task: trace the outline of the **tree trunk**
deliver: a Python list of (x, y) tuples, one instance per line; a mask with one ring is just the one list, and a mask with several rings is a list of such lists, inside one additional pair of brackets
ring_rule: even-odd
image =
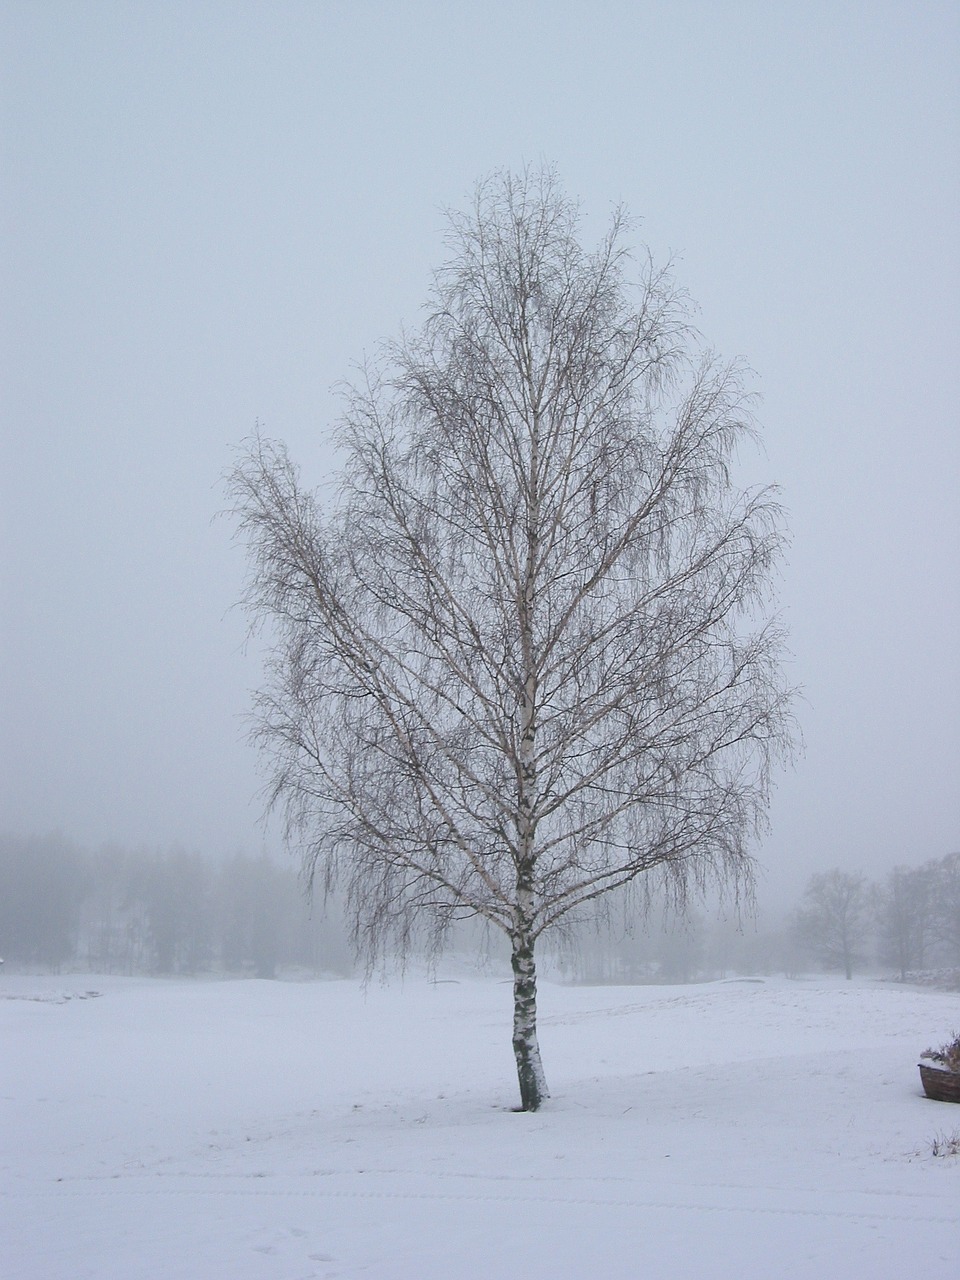
[(522, 1111), (536, 1111), (549, 1095), (541, 1061), (536, 1029), (536, 973), (533, 941), (527, 937), (518, 935), (513, 938), (512, 964), (514, 975), (514, 1009), (513, 1046), (517, 1065)]

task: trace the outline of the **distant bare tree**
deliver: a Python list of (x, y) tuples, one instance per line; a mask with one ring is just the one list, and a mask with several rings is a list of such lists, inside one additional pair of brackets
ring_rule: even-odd
[(935, 917), (933, 888), (934, 883), (930, 867), (915, 868), (897, 867), (889, 874), (878, 899), (878, 930), (882, 958), (897, 967), (901, 981), (905, 981), (909, 970), (923, 967), (933, 930)]
[(960, 853), (954, 853), (924, 865), (931, 878), (934, 903), (932, 915), (932, 929), (943, 960), (952, 965), (960, 965)]
[(310, 877), (345, 882), (359, 946), (371, 957), (428, 922), (438, 947), (454, 919), (479, 915), (510, 938), (514, 979), (514, 1045), (523, 1109), (535, 1110), (547, 1094), (536, 1034), (535, 941), (565, 917), (590, 911), (607, 892), (653, 874), (678, 900), (713, 876), (741, 890), (751, 882), (750, 836), (766, 812), (770, 764), (788, 745), (788, 700), (779, 671), (780, 629), (764, 617), (765, 597), (781, 545), (780, 514), (771, 492), (740, 492), (730, 477), (734, 452), (752, 430), (741, 371), (701, 351), (689, 325), (689, 306), (664, 273), (647, 264), (632, 288), (620, 215), (595, 253), (580, 247), (578, 210), (547, 171), (516, 177), (499, 173), (479, 185), (470, 212), (449, 216), (450, 259), (435, 277), (429, 317), (420, 333), (391, 345), (349, 393), (339, 437), (346, 459), (338, 503), (329, 510), (302, 484), (282, 445), (255, 438), (231, 478), (234, 507), (251, 554), (250, 606), (275, 629), (269, 679), (257, 702), (258, 734), (270, 762), (270, 800), (281, 805)]
[(796, 914), (794, 924), (798, 940), (803, 948), (827, 969), (842, 969), (848, 981), (852, 978), (854, 965), (861, 962), (871, 923), (874, 896), (865, 876), (836, 870), (811, 877), (804, 895), (804, 905)]

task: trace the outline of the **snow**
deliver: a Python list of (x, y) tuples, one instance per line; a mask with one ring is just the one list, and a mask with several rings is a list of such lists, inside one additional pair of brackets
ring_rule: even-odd
[(22, 1280), (303, 1280), (335, 1277), (514, 1280), (678, 1274), (714, 1278), (936, 1275), (960, 1275), (960, 1158), (932, 1156), (931, 1140), (960, 1126), (960, 1107), (923, 1098), (916, 1065), (918, 1052), (958, 1023), (958, 996), (870, 981), (735, 981), (683, 987), (578, 987), (541, 983), (540, 1038), (552, 1100), (536, 1115), (513, 1113), (517, 1089), (510, 1042), (510, 984), (473, 976), (438, 983), (419, 977), (364, 989), (355, 982), (188, 981), (2, 974), (0, 989), (0, 1274)]

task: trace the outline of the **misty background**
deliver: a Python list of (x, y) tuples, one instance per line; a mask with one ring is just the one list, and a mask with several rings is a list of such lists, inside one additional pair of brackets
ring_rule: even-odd
[[(432, 270), (444, 260), (442, 208), (464, 204), (476, 179), (492, 169), (548, 161), (583, 204), (585, 239), (596, 239), (619, 201), (639, 220), (632, 241), (666, 260), (700, 306), (699, 325), (710, 344), (754, 368), (765, 454), (742, 460), (746, 479), (780, 484), (793, 540), (780, 585), (805, 752), (776, 786), (769, 833), (758, 846), (761, 901), (777, 911), (798, 901), (811, 875), (837, 866), (882, 882), (893, 867), (934, 864), (960, 848), (960, 432), (960, 12), (953, 3), (499, 3), (7, 3), (0, 9), (0, 315), (0, 477), (0, 825), (9, 866), (30, 849), (122, 870), (138, 849), (138, 866), (203, 865), (216, 901), (230, 902), (229, 872), (288, 876), (275, 891), (298, 921), (277, 823), (263, 823), (259, 773), (243, 724), (263, 656), (239, 610), (245, 562), (220, 511), (233, 447), (256, 427), (285, 440), (309, 483), (329, 483), (337, 464), (326, 433), (339, 412), (334, 387), (382, 339), (419, 324)], [(297, 924), (304, 951), (288, 962), (336, 968), (310, 949), (310, 924)]]

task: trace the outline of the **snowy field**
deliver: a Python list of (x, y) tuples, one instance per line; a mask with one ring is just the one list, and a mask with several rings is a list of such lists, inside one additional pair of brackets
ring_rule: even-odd
[(509, 1040), (510, 985), (471, 976), (435, 983), (419, 978), (364, 990), (355, 982), (190, 981), (0, 975), (0, 1272), (5, 1280), (299, 1280), (327, 1277), (517, 1280), (678, 1276), (810, 1278), (960, 1276), (960, 1158), (933, 1158), (931, 1139), (960, 1127), (960, 1107), (923, 1098), (916, 1068), (918, 1052), (960, 1026), (960, 997), (865, 981), (739, 981), (675, 988), (541, 986), (541, 1043), (553, 1099), (538, 1115), (513, 1114), (516, 1084)]

